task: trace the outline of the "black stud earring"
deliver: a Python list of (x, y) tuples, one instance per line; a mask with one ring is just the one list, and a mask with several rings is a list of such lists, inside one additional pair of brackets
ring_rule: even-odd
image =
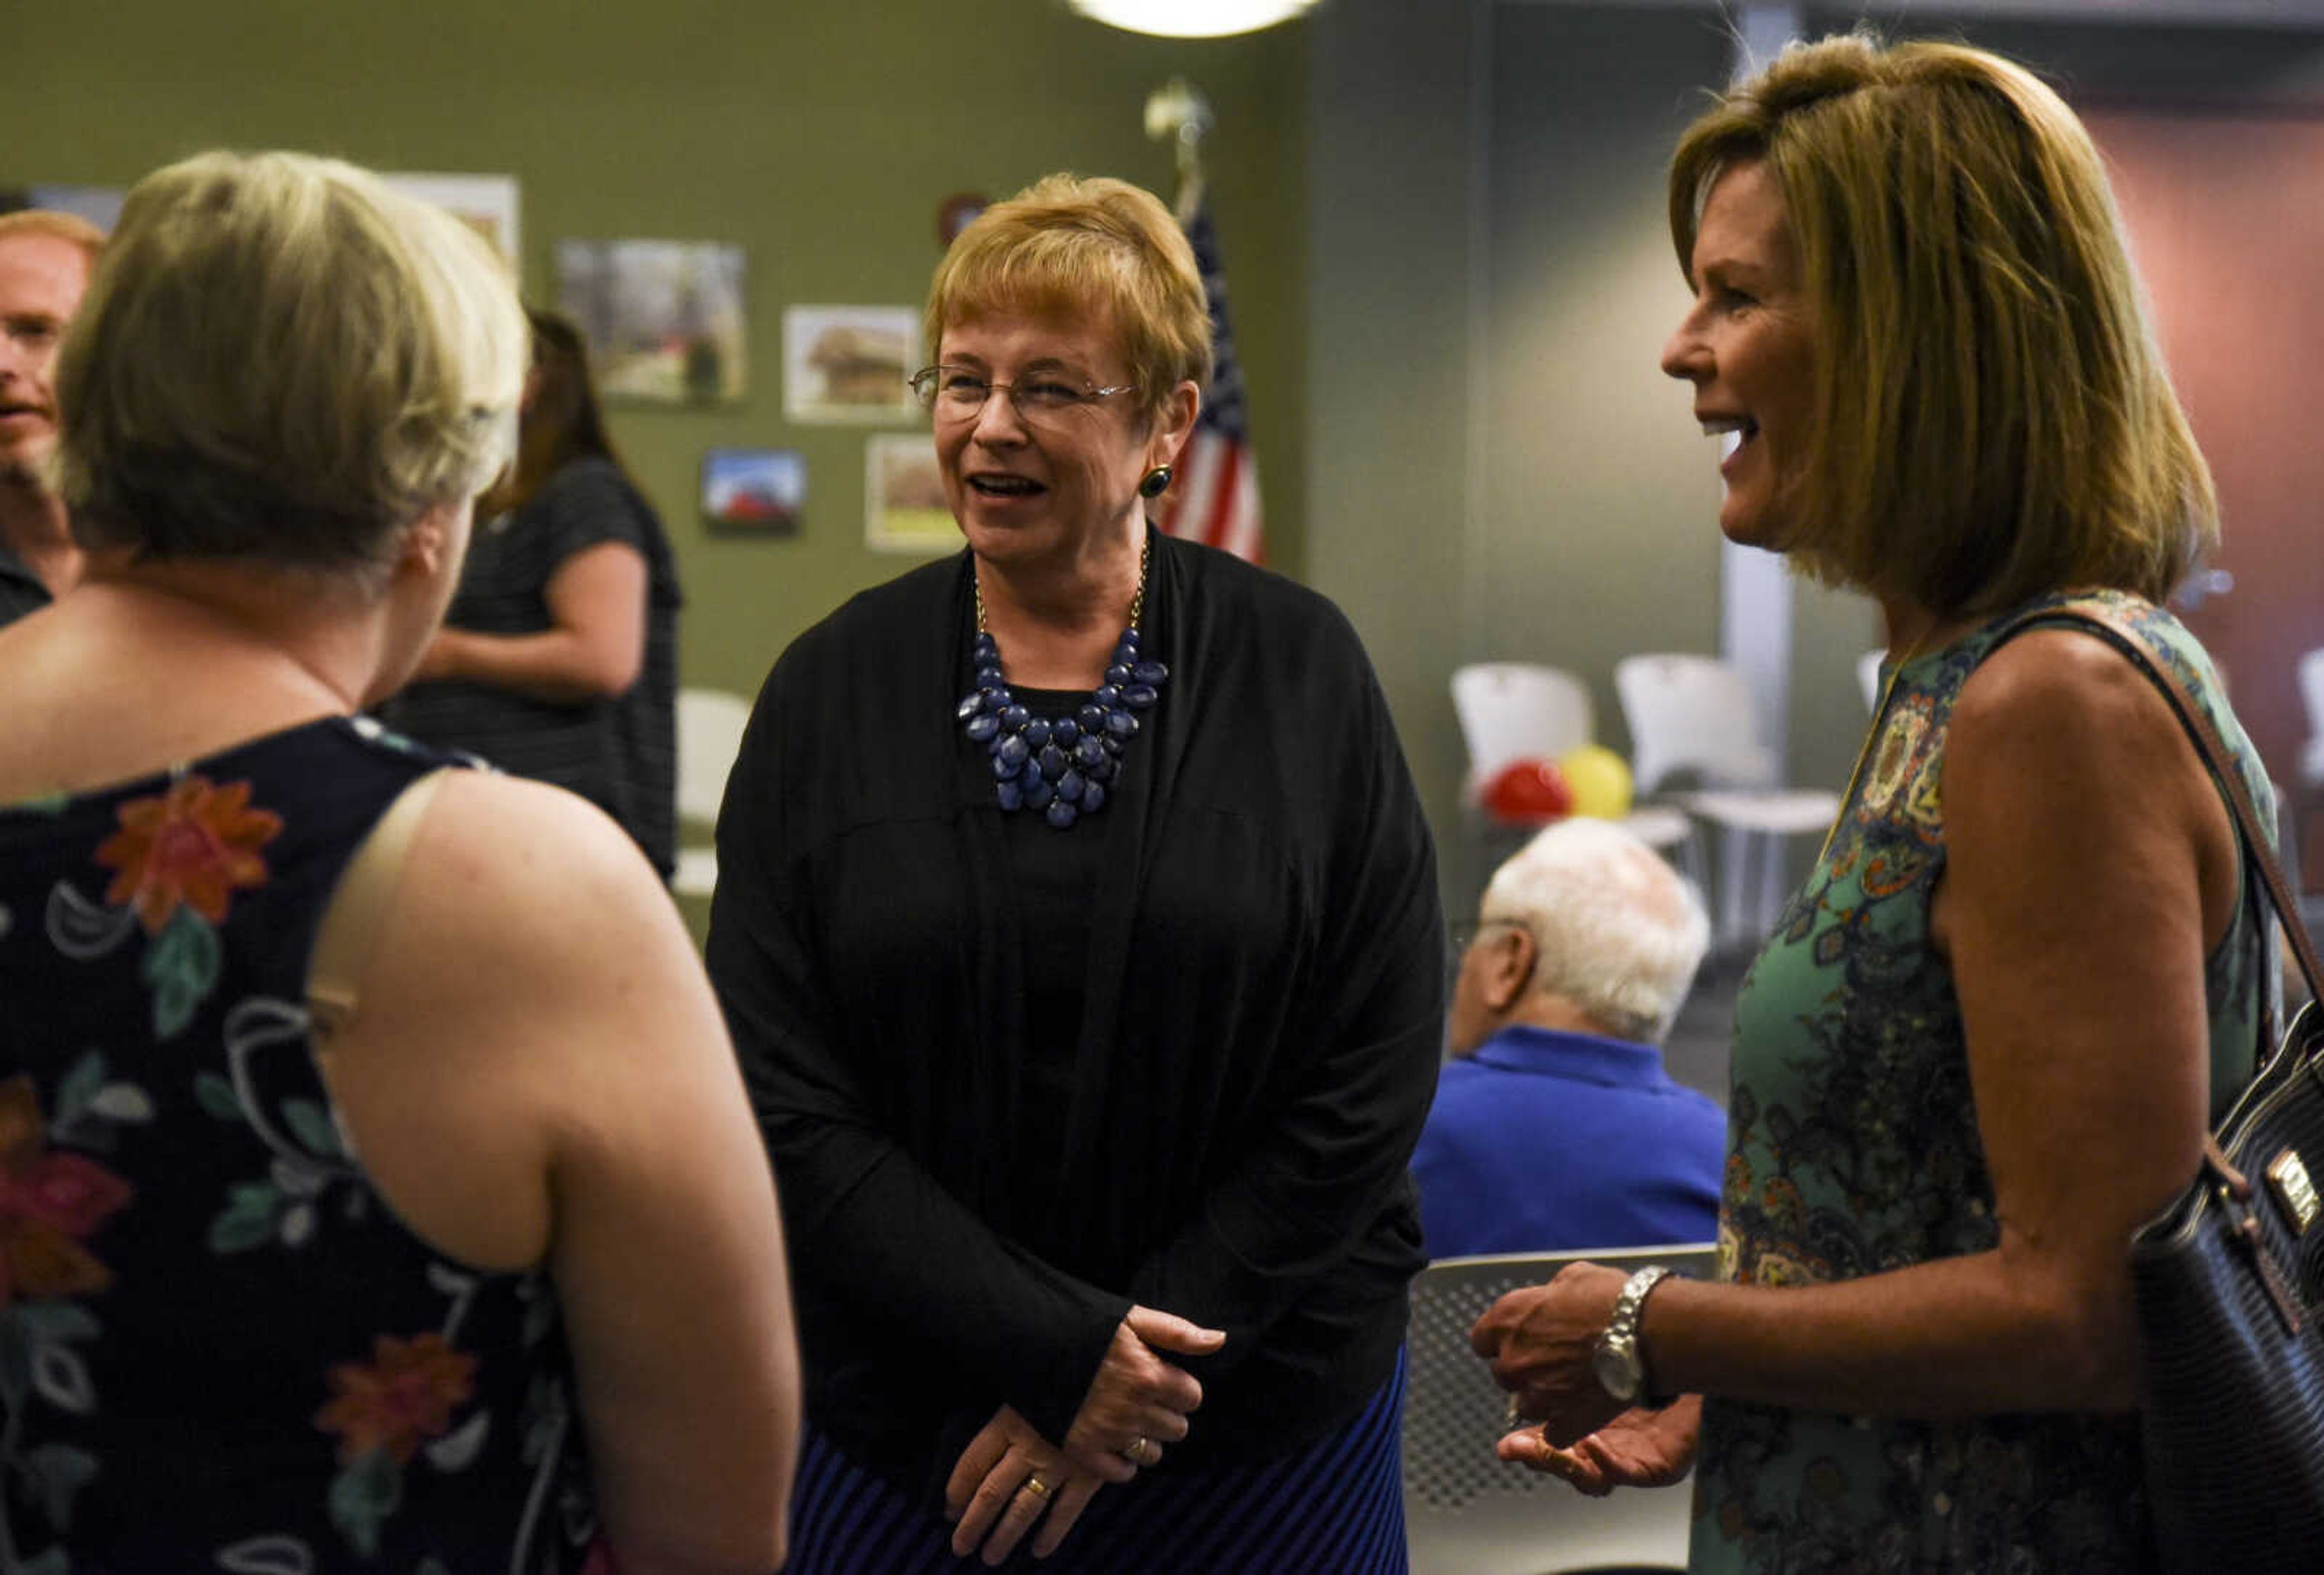
[(1173, 478), (1172, 467), (1166, 465), (1157, 465), (1146, 474), (1139, 487), (1139, 494), (1148, 499), (1157, 498), (1168, 488)]

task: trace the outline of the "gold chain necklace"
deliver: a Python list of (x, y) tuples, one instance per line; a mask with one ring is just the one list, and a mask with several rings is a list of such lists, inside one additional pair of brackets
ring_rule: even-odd
[[(1127, 627), (1134, 631), (1140, 625), (1149, 564), (1151, 539), (1149, 535), (1141, 541), (1138, 579), (1129, 612)], [(975, 631), (979, 635), (989, 634), (985, 605), (982, 598), (981, 583), (977, 576), (975, 566), (972, 565), (972, 589), (975, 618)]]

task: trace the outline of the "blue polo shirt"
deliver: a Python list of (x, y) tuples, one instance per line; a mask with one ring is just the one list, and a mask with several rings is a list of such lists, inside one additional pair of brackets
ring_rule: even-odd
[(1418, 1188), (1425, 1248), (1431, 1257), (1691, 1243), (1714, 1240), (1727, 1137), (1726, 1115), (1714, 1101), (1670, 1079), (1655, 1047), (1595, 1036), (1512, 1025), (1492, 1036), (1471, 1056), (1448, 1062), (1410, 1166)]

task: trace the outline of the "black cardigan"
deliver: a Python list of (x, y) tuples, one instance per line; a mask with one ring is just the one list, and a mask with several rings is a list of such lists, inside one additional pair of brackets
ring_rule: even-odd
[[(1095, 901), (1088, 914), (1021, 912), (983, 753), (964, 741), (953, 707), (970, 688), (970, 557), (964, 552), (858, 595), (790, 646), (761, 693), (723, 807), (708, 960), (782, 1191), (812, 1423), (866, 1464), (908, 1485), (938, 1485), (968, 1438), (1005, 1399), (1052, 1440), (1062, 1439), (1119, 1322), (1135, 1300), (1229, 1331), (1222, 1352), (1186, 1362), (1207, 1393), (1178, 1460), (1276, 1454), (1344, 1423), (1389, 1374), (1404, 1331), (1406, 1283), (1424, 1261), (1406, 1162), (1433, 1094), (1442, 1035), (1443, 934), (1432, 844), (1379, 686), (1351, 628), (1324, 598), (1218, 552), (1155, 536), (1144, 648), (1172, 668), (1162, 699), (1126, 750), (1113, 802), (1065, 835), (1103, 839)], [(1074, 924), (1090, 936), (1086, 1006), (1076, 1043), (1028, 1042), (1020, 981), (1023, 924)], [(1062, 1058), (1072, 1091), (1062, 1130), (1019, 1108), (1030, 1056)], [(1064, 1178), (1054, 1193), (1027, 1196), (1034, 1174)]]

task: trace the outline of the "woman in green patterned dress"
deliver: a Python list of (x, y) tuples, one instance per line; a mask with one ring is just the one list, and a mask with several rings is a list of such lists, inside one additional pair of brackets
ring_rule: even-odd
[(1737, 1010), (1718, 1284), (1644, 1279), (1587, 1264), (1501, 1300), (1472, 1338), (1529, 1419), (1499, 1452), (1598, 1492), (1695, 1475), (1694, 1570), (2125, 1570), (2149, 1563), (2135, 1425), (2138, 1357), (2126, 1243), (2194, 1174), (2206, 1126), (2248, 1074), (2271, 988), (2269, 923), (2244, 882), (2231, 814), (2157, 688), (2105, 639), (2038, 617), (2095, 605), (2133, 624), (2213, 714), (2259, 802), (2267, 779), (2199, 645), (2158, 603), (2216, 536), (2214, 493), (2163, 370), (2097, 152), (2070, 110), (2028, 72), (1979, 51), (1846, 37), (1794, 48), (1704, 115), (1679, 145), (1669, 186), (1673, 231), (1693, 299), (1663, 357), (1707, 431), (1727, 436), (1721, 530), (1878, 599), (1891, 636), (1882, 705), (1831, 843), (1754, 965)]

